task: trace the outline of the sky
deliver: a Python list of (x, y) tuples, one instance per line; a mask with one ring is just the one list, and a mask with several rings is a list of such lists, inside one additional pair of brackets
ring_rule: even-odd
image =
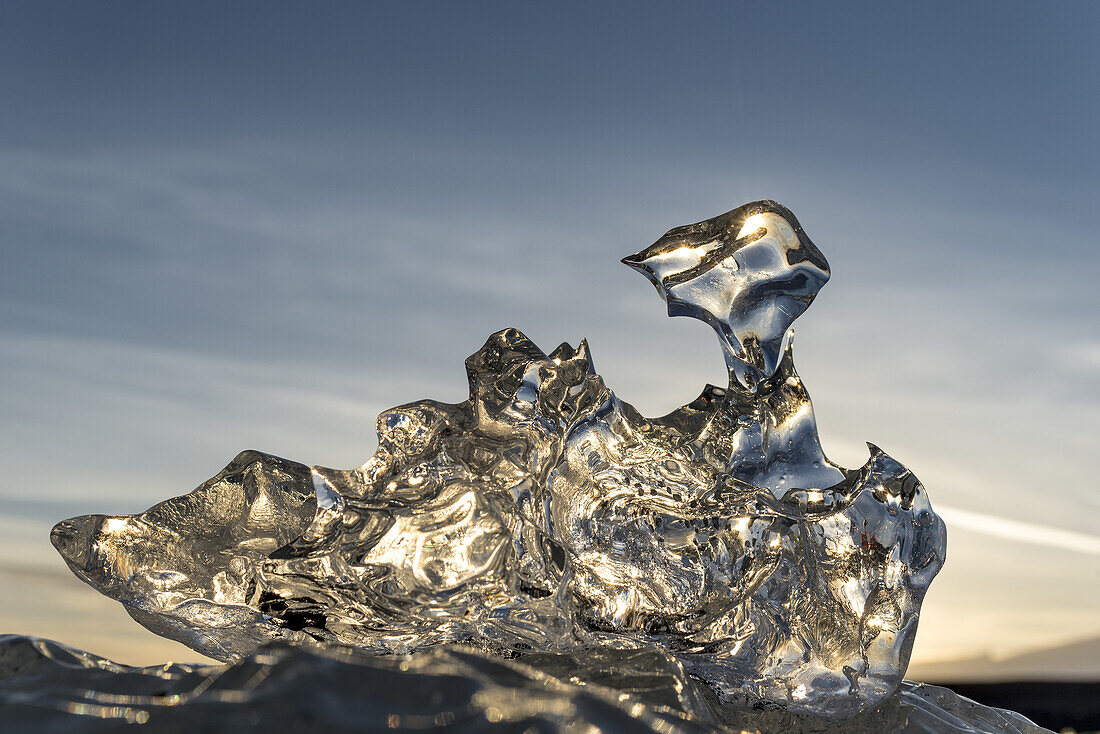
[[(134, 664), (200, 656), (151, 634), (70, 574), (47, 540), (52, 523), (77, 514), (134, 512), (193, 489), (247, 447), (326, 467), (357, 467), (375, 450), (374, 416), (385, 408), (425, 397), (456, 402), (467, 397), (463, 362), (493, 331), (515, 325), (546, 350), (587, 336), (597, 368), (618, 395), (652, 416), (693, 400), (706, 382), (725, 384), (723, 359), (708, 326), (690, 319), (668, 319), (650, 284), (618, 262), (669, 230), (765, 197), (787, 204), (831, 263), (833, 278), (795, 328), (797, 366), (814, 402), (825, 451), (835, 462), (859, 467), (870, 440), (913, 469), (949, 526), (949, 560), (925, 600), (911, 674), (941, 661), (1001, 658), (1049, 648), (1073, 652), (1100, 637), (1100, 502), (1093, 477), (1100, 418), (1099, 238), (1097, 234), (1100, 6), (1090, 3), (474, 3), (0, 3), (0, 598), (0, 632), (41, 635)], [(1057, 658), (1032, 673), (1057, 678)]]

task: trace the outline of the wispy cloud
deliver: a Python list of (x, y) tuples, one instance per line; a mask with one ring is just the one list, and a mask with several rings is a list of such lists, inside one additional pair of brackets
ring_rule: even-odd
[(1055, 527), (1040, 525), (941, 505), (937, 505), (936, 510), (949, 526), (954, 526), (973, 532), (1012, 541), (1045, 546), (1074, 553), (1093, 555), (1100, 555), (1100, 536), (1086, 534)]

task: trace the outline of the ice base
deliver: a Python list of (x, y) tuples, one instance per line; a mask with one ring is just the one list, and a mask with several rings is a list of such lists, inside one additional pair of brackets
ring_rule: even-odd
[(507, 659), (472, 647), (448, 646), (406, 656), (378, 656), (343, 646), (293, 646), (275, 642), (230, 665), (168, 665), (143, 668), (128, 667), (45, 640), (14, 636), (0, 637), (0, 732), (86, 734), (134, 730), (150, 734), (193, 732), (228, 734), (244, 731), (345, 733), (372, 731), (422, 731), (435, 728), (467, 732), (648, 732), (664, 734), (679, 732), (951, 733), (1034, 734), (1047, 731), (1015, 713), (983, 706), (942, 688), (909, 682), (874, 707), (840, 723), (766, 706), (739, 708), (719, 700), (716, 693), (690, 676), (675, 659), (659, 650), (605, 650), (580, 656), (546, 653), (516, 654)]

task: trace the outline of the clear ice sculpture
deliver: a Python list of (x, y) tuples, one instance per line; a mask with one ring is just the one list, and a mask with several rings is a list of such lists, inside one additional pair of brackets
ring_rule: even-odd
[(709, 386), (691, 403), (661, 418), (646, 418), (603, 385), (584, 342), (544, 353), (515, 328), (499, 331), (466, 361), (471, 397), (460, 405), (421, 400), (386, 411), (378, 419), (378, 452), (352, 471), (312, 467), (250, 450), (237, 456), (222, 472), (185, 496), (169, 499), (136, 516), (79, 516), (56, 525), (51, 540), (77, 576), (123, 605), (142, 626), (222, 661), (242, 661), (273, 641), (324, 643), (377, 654), (409, 653), (459, 642), (521, 661), (548, 654), (583, 662), (602, 656), (653, 655), (710, 689), (724, 703), (841, 720), (874, 709), (902, 685), (925, 592), (946, 558), (946, 530), (911, 471), (872, 445), (865, 466), (851, 471), (829, 461), (822, 452), (810, 399), (794, 368), (790, 328), (830, 277), (828, 262), (785, 206), (761, 200), (703, 222), (673, 229), (650, 247), (622, 261), (650, 278), (672, 315), (700, 318), (716, 330), (729, 372), (727, 387)]

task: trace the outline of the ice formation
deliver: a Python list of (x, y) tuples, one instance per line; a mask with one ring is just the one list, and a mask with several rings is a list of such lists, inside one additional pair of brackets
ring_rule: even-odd
[[(785, 716), (840, 720), (896, 706), (925, 592), (946, 558), (946, 532), (920, 483), (906, 468), (874, 446), (862, 469), (842, 469), (823, 456), (808, 394), (794, 369), (790, 328), (829, 278), (828, 263), (786, 207), (764, 200), (671, 232), (624, 262), (648, 276), (673, 314), (700, 318), (716, 329), (730, 374), (726, 388), (708, 386), (694, 402), (662, 418), (646, 418), (603, 385), (584, 342), (545, 353), (514, 328), (497, 332), (466, 363), (471, 397), (459, 405), (423, 400), (385, 411), (378, 419), (378, 452), (357, 470), (315, 468), (252, 451), (239, 454), (222, 472), (189, 494), (162, 502), (139, 516), (83, 516), (58, 523), (51, 538), (71, 569), (151, 630), (220, 660), (239, 661), (317, 641), (339, 658), (414, 654), (409, 660), (444, 660), (489, 654), (590, 677), (596, 660), (607, 670), (645, 660), (683, 681), (667, 688), (703, 691), (728, 712), (768, 709)], [(680, 702), (687, 721), (713, 719)]]
[(732, 733), (905, 734), (996, 732), (1000, 734), (1053, 734), (1016, 713), (982, 706), (940, 687), (904, 682), (898, 692), (874, 707), (837, 723), (775, 707), (750, 709), (731, 707), (717, 699), (713, 690), (693, 679), (671, 655), (656, 646), (633, 650), (595, 648), (578, 655), (533, 652), (508, 659), (466, 646), (442, 646), (408, 656), (379, 656), (343, 646), (316, 647), (275, 643), (225, 666), (170, 664), (145, 668), (128, 667), (46, 640), (0, 635), (0, 730), (17, 734), (116, 734), (121, 731), (145, 734), (237, 734), (241, 732), (351, 734), (367, 732), (498, 732), (676, 734)]

